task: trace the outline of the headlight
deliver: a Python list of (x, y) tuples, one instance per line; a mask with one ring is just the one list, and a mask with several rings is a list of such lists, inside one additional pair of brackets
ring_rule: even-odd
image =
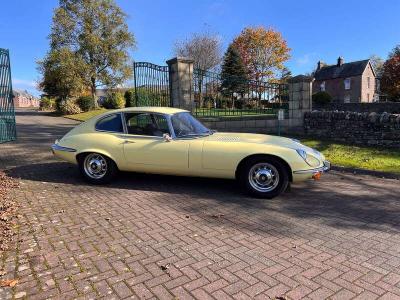
[(311, 155), (304, 150), (302, 149), (296, 149), (297, 152), (309, 166), (313, 167), (317, 167), (321, 164), (320, 160), (315, 157), (316, 156)]
[(296, 149), (297, 153), (306, 161), (307, 157), (307, 155), (306, 151), (305, 151), (301, 149)]

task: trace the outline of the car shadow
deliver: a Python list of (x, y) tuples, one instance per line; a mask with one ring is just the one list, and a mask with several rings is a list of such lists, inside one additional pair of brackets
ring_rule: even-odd
[[(398, 202), (398, 197), (400, 190), (391, 180), (389, 185), (375, 183), (371, 179), (367, 182), (350, 174), (339, 174), (329, 175), (319, 182), (310, 181), (292, 186), (291, 190), (272, 200), (257, 199), (246, 196), (234, 180), (181, 177), (132, 173), (121, 173), (111, 184), (96, 187), (96, 189), (114, 189), (125, 190), (127, 197), (133, 192), (155, 192), (150, 195), (145, 193), (154, 201), (172, 208), (181, 214), (200, 216), (205, 222), (238, 228), (247, 228), (249, 219), (257, 223), (256, 227), (252, 226), (251, 230), (262, 231), (271, 231), (278, 235), (288, 235), (288, 229), (304, 228), (304, 232), (308, 232), (310, 228), (317, 228), (321, 223), (339, 229), (351, 228), (364, 229), (370, 229), (387, 232), (398, 231), (400, 227), (400, 206)], [(62, 162), (34, 164), (12, 168), (7, 171), (9, 176), (26, 180), (45, 182), (56, 184), (77, 185), (90, 188), (92, 193), (93, 186), (85, 183), (74, 165)], [(218, 211), (230, 215), (223, 218), (213, 218)], [(298, 222), (299, 218), (306, 221), (305, 225)], [(165, 194), (171, 194), (175, 197), (166, 197)], [(295, 233), (301, 236), (303, 232)]]

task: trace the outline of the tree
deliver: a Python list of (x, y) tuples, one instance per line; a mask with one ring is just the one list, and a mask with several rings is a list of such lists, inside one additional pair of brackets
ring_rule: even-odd
[(384, 63), (383, 67), (383, 71), (381, 79), (381, 89), (384, 93), (388, 95), (391, 100), (400, 101), (400, 45), (397, 45), (389, 55), (388, 60)]
[(134, 89), (128, 89), (130, 90), (126, 90), (124, 94), (125, 102), (125, 107), (133, 107), (135, 103), (135, 94)]
[(232, 100), (232, 107), (234, 107), (233, 96), (234, 93), (238, 93), (243, 94), (246, 89), (246, 84), (248, 80), (246, 70), (241, 57), (239, 53), (232, 43), (228, 48), (224, 56), (221, 73), (221, 88), (222, 94), (231, 96)]
[[(48, 56), (61, 49), (67, 49), (76, 56), (76, 59), (85, 64), (84, 68), (80, 64), (76, 66), (71, 66), (76, 74), (81, 74), (81, 79), (90, 89), (91, 94), (94, 100), (97, 86), (102, 86), (115, 87), (121, 84), (131, 76), (132, 69), (129, 63), (129, 59), (128, 50), (134, 47), (135, 43), (134, 37), (129, 31), (126, 22), (126, 14), (115, 4), (114, 0), (59, 0), (59, 6), (55, 11), (53, 18), (53, 23), (50, 36), (50, 51)], [(46, 80), (42, 85), (47, 89)]]
[(332, 102), (332, 96), (328, 93), (324, 91), (320, 91), (312, 95), (312, 101), (317, 105), (323, 106)]
[(85, 72), (86, 64), (80, 57), (75, 55), (69, 48), (61, 48), (60, 49), (54, 50), (48, 53), (44, 60), (38, 62), (38, 71), (42, 74), (42, 79), (38, 86), (48, 96), (57, 98), (62, 101), (69, 97), (74, 97), (78, 96), (84, 92), (86, 88), (83, 76)]
[(196, 33), (186, 40), (176, 42), (174, 51), (176, 56), (186, 57), (194, 60), (194, 68), (198, 70), (195, 85), (196, 83), (199, 93), (199, 104), (201, 108), (203, 105), (202, 88), (205, 72), (213, 69), (219, 65), (222, 57), (221, 44), (220, 38), (217, 35), (208, 32), (204, 33)]
[(234, 39), (233, 43), (238, 50), (246, 67), (251, 79), (259, 81), (267, 81), (276, 76), (278, 71), (284, 69), (284, 62), (290, 58), (290, 49), (280, 33), (272, 29), (266, 29), (263, 27), (247, 27)]
[(288, 81), (292, 76), (292, 74), (290, 70), (285, 66), (281, 71), (280, 69), (279, 78), (279, 83), (287, 83)]
[(208, 71), (214, 68), (220, 64), (222, 58), (221, 43), (220, 39), (217, 35), (208, 32), (204, 33), (195, 33), (189, 38), (185, 40), (176, 42), (174, 51), (176, 56), (186, 57), (194, 60), (194, 68), (203, 70)]
[(376, 55), (371, 55), (369, 59), (377, 77), (381, 77), (383, 70), (384, 60), (380, 57)]

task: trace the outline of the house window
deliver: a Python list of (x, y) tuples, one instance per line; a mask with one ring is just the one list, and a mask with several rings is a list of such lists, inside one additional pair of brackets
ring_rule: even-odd
[(325, 81), (323, 81), (320, 85), (320, 91), (325, 91)]
[(370, 95), (371, 94), (367, 93), (367, 102), (370, 102)]
[(344, 80), (345, 90), (350, 90), (351, 86), (351, 79), (349, 78), (347, 78)]
[(350, 99), (350, 95), (345, 95), (344, 98), (344, 103), (350, 103), (351, 97)]
[(370, 86), (370, 77), (367, 77), (367, 87), (369, 90)]

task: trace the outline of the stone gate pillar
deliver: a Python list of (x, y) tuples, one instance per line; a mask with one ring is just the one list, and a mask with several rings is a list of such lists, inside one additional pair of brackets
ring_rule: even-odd
[(312, 110), (312, 84), (313, 80), (312, 77), (302, 75), (298, 75), (290, 79), (288, 83), (289, 87), (289, 125), (292, 130), (296, 129), (301, 133), (304, 129), (303, 125), (304, 123), (304, 113)]
[(191, 59), (179, 57), (174, 57), (176, 58), (171, 59), (166, 62), (169, 67), (169, 76), (170, 94), (172, 102), (173, 107), (185, 109), (190, 110), (194, 108), (193, 91), (193, 60)]

